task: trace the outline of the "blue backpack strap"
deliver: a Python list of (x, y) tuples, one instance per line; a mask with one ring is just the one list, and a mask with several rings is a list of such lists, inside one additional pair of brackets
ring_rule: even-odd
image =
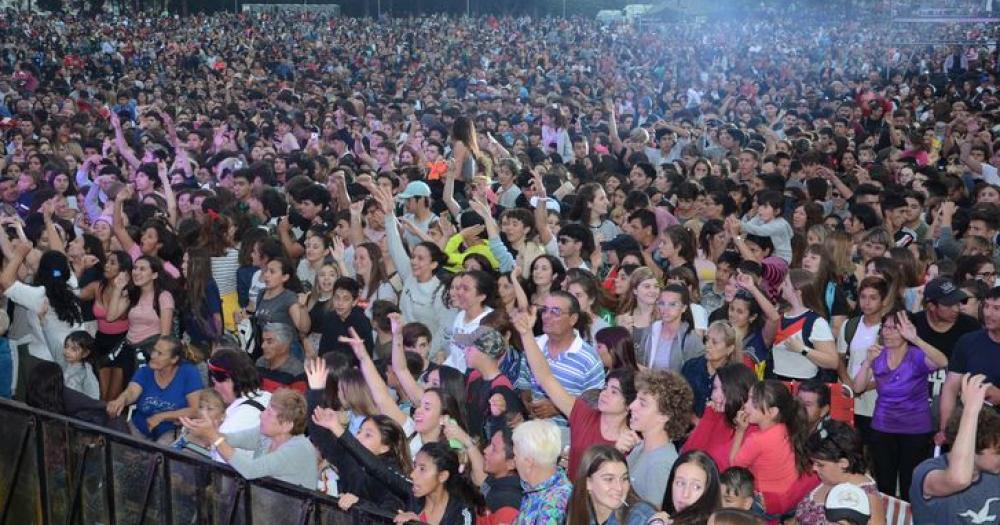
[(832, 281), (828, 281), (826, 285), (825, 292), (825, 304), (827, 309), (827, 313), (832, 319), (832, 310), (835, 298), (836, 286)]

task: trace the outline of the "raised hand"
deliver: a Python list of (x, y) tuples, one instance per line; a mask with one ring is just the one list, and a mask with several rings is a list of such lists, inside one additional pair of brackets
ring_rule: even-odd
[(318, 357), (307, 360), (304, 367), (308, 383), (310, 389), (315, 390), (320, 390), (325, 389), (327, 380), (328, 371), (326, 362), (323, 358)]
[(468, 204), (472, 210), (485, 219), (487, 219), (490, 217), (490, 213), (488, 207), (484, 204), (476, 200), (470, 200)]
[(454, 439), (460, 442), (465, 446), (469, 446), (472, 442), (472, 439), (452, 418), (448, 417), (443, 419), (442, 425), (442, 429), (445, 435), (449, 439)]
[(459, 233), (463, 238), (466, 244), (473, 243), (485, 229), (485, 226), (480, 224), (467, 227), (462, 229)]
[(897, 312), (897, 327), (902, 337), (907, 341), (914, 344), (920, 339), (918, 335), (915, 327), (910, 320), (907, 314), (903, 312)]
[(971, 407), (982, 407), (986, 399), (987, 393), (991, 385), (986, 380), (986, 376), (982, 374), (973, 375), (968, 373), (962, 377), (961, 399), (964, 405)]
[(338, 437), (344, 433), (345, 429), (342, 423), (338, 412), (331, 409), (317, 406), (312, 415), (312, 419), (315, 424), (321, 427), (328, 429)]
[(349, 328), (350, 337), (346, 336), (340, 336), (338, 341), (349, 345), (359, 360), (370, 359), (366, 348), (363, 341), (353, 327)]
[(125, 202), (129, 200), (133, 197), (134, 193), (134, 188), (129, 184), (124, 185), (116, 195), (116, 201)]
[(523, 335), (532, 333), (536, 320), (536, 311), (534, 307), (532, 307), (527, 310), (519, 310), (513, 313), (511, 321), (517, 332)]
[(344, 261), (346, 254), (346, 250), (343, 242), (340, 238), (335, 236), (332, 241), (332, 245), (329, 250), (330, 255), (335, 261), (340, 262)]
[(390, 321), (391, 333), (395, 336), (400, 334), (404, 323), (400, 313), (389, 313), (387, 317)]

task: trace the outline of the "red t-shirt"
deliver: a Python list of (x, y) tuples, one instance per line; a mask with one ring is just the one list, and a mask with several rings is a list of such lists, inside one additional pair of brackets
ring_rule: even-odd
[[(720, 473), (730, 466), (729, 457), (733, 440), (734, 430), (726, 419), (725, 414), (718, 412), (710, 406), (706, 406), (702, 417), (682, 447), (681, 453), (691, 450), (699, 450), (709, 455), (716, 462)], [(756, 427), (752, 426), (747, 429), (745, 439), (756, 432)]]
[(616, 442), (607, 440), (602, 436), (600, 428), (600, 412), (586, 403), (583, 399), (578, 398), (575, 402), (569, 416), (570, 434), (569, 469), (567, 474), (571, 480), (575, 480), (577, 476), (577, 467), (585, 451), (590, 447), (594, 445), (604, 444), (613, 446)]
[(764, 492), (782, 493), (790, 489), (799, 477), (796, 467), (796, 458), (785, 424), (776, 424), (767, 429), (745, 437), (741, 447), (734, 458), (733, 465), (747, 468), (754, 474), (757, 491)]

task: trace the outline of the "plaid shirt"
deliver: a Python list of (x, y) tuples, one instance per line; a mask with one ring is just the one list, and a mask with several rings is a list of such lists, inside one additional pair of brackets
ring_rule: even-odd
[(565, 520), (568, 503), (573, 487), (562, 469), (558, 469), (551, 477), (535, 487), (530, 487), (523, 479), (521, 482), (524, 493), (518, 517), (514, 525), (562, 525)]

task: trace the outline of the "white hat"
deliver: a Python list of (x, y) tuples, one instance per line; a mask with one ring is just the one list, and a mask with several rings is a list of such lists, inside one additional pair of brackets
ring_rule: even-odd
[(857, 525), (867, 525), (871, 515), (871, 509), (868, 494), (858, 486), (850, 483), (842, 483), (833, 487), (828, 493), (825, 504), (825, 514), (827, 521), (833, 522), (841, 520), (846, 520)]
[(413, 197), (431, 197), (431, 189), (424, 181), (414, 181), (408, 183), (404, 191), (397, 195), (398, 198), (404, 200)]
[[(559, 203), (555, 199), (547, 198), (545, 203), (547, 209), (558, 213), (561, 211)], [(531, 207), (533, 208), (537, 207), (538, 201), (538, 197), (531, 197), (529, 202)]]

